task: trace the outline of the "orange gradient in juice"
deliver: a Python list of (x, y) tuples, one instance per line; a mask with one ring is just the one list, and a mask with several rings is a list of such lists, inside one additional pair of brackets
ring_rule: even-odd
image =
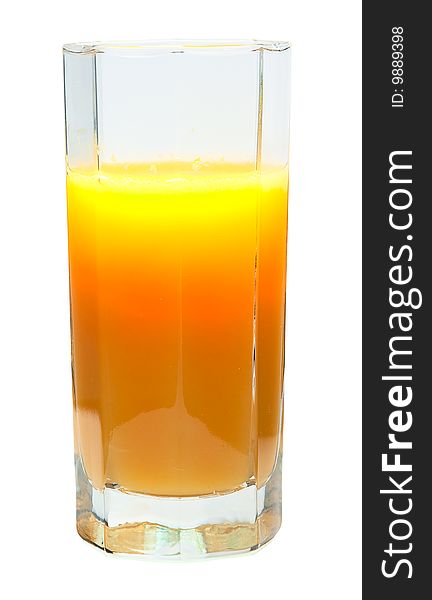
[(234, 489), (254, 477), (261, 486), (271, 474), (277, 456), (281, 417), (288, 177), (286, 171), (269, 170), (258, 174), (250, 164), (161, 163), (156, 165), (128, 164), (105, 167), (98, 173), (70, 171), (67, 178), (71, 301), (76, 445), (89, 479), (99, 489), (114, 483), (125, 489), (154, 495), (198, 495)]

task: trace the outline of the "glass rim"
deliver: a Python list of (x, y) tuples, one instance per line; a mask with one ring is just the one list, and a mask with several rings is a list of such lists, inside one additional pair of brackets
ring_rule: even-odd
[(135, 55), (148, 55), (164, 53), (209, 52), (233, 52), (272, 51), (281, 52), (292, 48), (289, 41), (275, 41), (248, 39), (164, 39), (156, 40), (91, 42), (83, 43), (67, 43), (63, 45), (63, 52), (75, 54), (90, 54), (105, 53), (121, 55), (126, 55), (131, 53)]

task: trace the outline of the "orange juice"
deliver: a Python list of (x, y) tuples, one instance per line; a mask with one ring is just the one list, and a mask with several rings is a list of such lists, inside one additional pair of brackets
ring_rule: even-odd
[(265, 483), (273, 469), (277, 455), (281, 418), (288, 178), (286, 170), (268, 169), (258, 173), (251, 164), (174, 163), (105, 165), (99, 172), (69, 171), (67, 176), (73, 372), (76, 445), (88, 477), (96, 489), (115, 484), (126, 490), (162, 496), (200, 495), (236, 489), (246, 482)]

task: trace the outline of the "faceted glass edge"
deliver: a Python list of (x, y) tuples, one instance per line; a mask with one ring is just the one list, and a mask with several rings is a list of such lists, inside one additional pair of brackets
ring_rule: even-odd
[(255, 551), (268, 543), (278, 532), (282, 519), (282, 455), (280, 451), (274, 470), (266, 484), (258, 488), (254, 485), (221, 496), (215, 493), (212, 497), (161, 497), (121, 492), (120, 490), (105, 487), (103, 491), (94, 488), (84, 472), (81, 458), (76, 455), (77, 511), (77, 532), (84, 540), (110, 553), (165, 559), (195, 559)]
[(178, 52), (201, 51), (209, 50), (226, 52), (267, 50), (265, 51), (285, 51), (291, 47), (290, 42), (286, 41), (237, 40), (148, 40), (144, 41), (93, 42), (85, 43), (68, 43), (63, 45), (63, 51), (75, 54), (87, 54), (102, 53), (119, 54), (131, 52), (142, 54), (152, 54), (155, 52), (173, 53)]

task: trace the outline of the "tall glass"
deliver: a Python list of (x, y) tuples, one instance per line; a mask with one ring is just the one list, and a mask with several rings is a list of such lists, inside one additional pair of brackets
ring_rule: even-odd
[(77, 491), (77, 529), (82, 538), (110, 552), (183, 557), (250, 551), (263, 545), (275, 535), (281, 523), (281, 478), (289, 123), (289, 44), (282, 42), (236, 41), (168, 41), (152, 42), (73, 44), (64, 45), (68, 220), (74, 417)]

